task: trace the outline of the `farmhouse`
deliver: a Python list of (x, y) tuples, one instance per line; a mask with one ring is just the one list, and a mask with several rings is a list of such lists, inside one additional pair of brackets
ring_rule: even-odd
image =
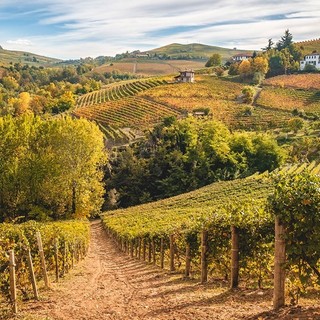
[(246, 53), (246, 54), (241, 53), (239, 54), (232, 56), (231, 60), (235, 62), (237, 62), (250, 59), (251, 57), (252, 59), (252, 54), (250, 54)]
[(176, 81), (181, 82), (194, 82), (195, 78), (195, 74), (193, 70), (188, 70), (190, 71), (185, 70), (187, 71), (180, 71), (180, 75), (176, 76), (175, 79)]
[(300, 70), (304, 70), (307, 65), (313, 65), (316, 69), (320, 70), (320, 53), (314, 52), (305, 56), (304, 55), (304, 60), (301, 60), (300, 63)]

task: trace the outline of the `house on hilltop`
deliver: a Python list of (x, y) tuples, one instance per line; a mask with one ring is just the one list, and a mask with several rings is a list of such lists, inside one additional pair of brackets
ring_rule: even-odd
[(188, 70), (184, 71), (180, 71), (180, 75), (179, 75), (175, 77), (175, 81), (182, 82), (186, 83), (187, 82), (193, 83), (195, 79), (195, 74), (193, 70), (187, 71)]
[(307, 65), (313, 65), (316, 69), (320, 70), (320, 53), (314, 52), (310, 54), (304, 56), (304, 60), (301, 60), (300, 63), (300, 70), (304, 70), (305, 69)]
[(238, 54), (237, 54), (233, 56), (232, 56), (231, 60), (234, 62), (240, 62), (244, 60), (248, 60), (248, 59), (252, 58), (252, 54), (244, 53), (246, 54), (240, 53)]

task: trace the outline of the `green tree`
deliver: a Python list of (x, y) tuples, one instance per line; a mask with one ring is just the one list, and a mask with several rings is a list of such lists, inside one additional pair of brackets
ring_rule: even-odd
[(216, 53), (215, 53), (209, 58), (210, 59), (206, 62), (205, 67), (220, 66), (222, 63), (222, 56), (220, 54)]
[(269, 40), (268, 38), (268, 43), (266, 47), (262, 48), (263, 51), (268, 51), (272, 49), (273, 48), (274, 42), (273, 43), (272, 38), (270, 38)]
[(268, 199), (269, 207), (273, 214), (279, 217), (281, 222), (285, 227), (285, 237), (287, 249), (287, 254), (288, 266), (296, 265), (301, 282), (307, 284), (307, 280), (311, 273), (314, 273), (320, 282), (320, 270), (319, 266), (320, 256), (320, 240), (319, 236), (320, 230), (320, 177), (305, 169), (300, 173), (289, 173), (281, 172), (274, 177), (275, 192)]
[(243, 102), (248, 104), (252, 104), (253, 102), (255, 93), (255, 89), (253, 87), (249, 86), (245, 86), (242, 90), (243, 98)]
[(277, 42), (276, 46), (278, 51), (280, 51), (286, 48), (289, 48), (293, 43), (293, 37), (291, 33), (290, 34), (289, 29), (285, 30), (284, 36), (280, 37), (282, 38)]
[(0, 220), (13, 219), (18, 216), (24, 216), (27, 220), (34, 207), (42, 208), (44, 212), (50, 212), (48, 218), (56, 219), (60, 218), (83, 217), (96, 214), (99, 210), (102, 204), (104, 189), (101, 181), (103, 177), (101, 168), (105, 161), (106, 156), (104, 150), (103, 137), (97, 126), (85, 120), (74, 120), (69, 117), (51, 119), (46, 121), (32, 115), (24, 115), (18, 118), (6, 117), (0, 119)]

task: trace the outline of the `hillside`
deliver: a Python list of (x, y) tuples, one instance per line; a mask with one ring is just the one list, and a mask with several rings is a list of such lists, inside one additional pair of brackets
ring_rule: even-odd
[(264, 81), (264, 87), (256, 102), (258, 106), (267, 109), (277, 111), (277, 112), (282, 111), (292, 112), (294, 109), (306, 114), (320, 116), (320, 96), (319, 92), (320, 86), (320, 74), (299, 74), (297, 75), (284, 75), (271, 78)]
[(182, 60), (161, 60), (141, 59), (127, 58), (100, 66), (95, 68), (93, 72), (103, 73), (108, 72), (119, 71), (122, 73), (130, 73), (145, 76), (155, 76), (171, 74), (175, 73), (179, 70), (190, 69), (196, 69), (203, 68), (205, 63), (204, 61)]
[[(233, 78), (222, 78), (205, 75), (197, 75), (195, 83), (172, 83), (172, 78), (168, 77), (164, 81), (155, 78), (124, 81), (109, 85), (99, 91), (95, 91), (84, 95), (78, 99), (77, 106), (73, 113), (78, 117), (84, 117), (96, 121), (101, 127), (109, 139), (125, 141), (130, 140), (122, 128), (129, 128), (142, 130), (146, 129), (160, 121), (163, 117), (174, 115), (183, 117), (197, 109), (204, 108), (208, 110), (211, 117), (223, 122), (232, 129), (264, 129), (284, 127), (292, 116), (290, 111), (285, 108), (276, 108), (280, 104), (286, 104), (288, 98), (287, 89), (283, 89), (283, 93), (270, 100), (264, 98), (264, 90), (268, 93), (269, 88), (263, 89), (263, 94), (255, 107), (250, 107), (250, 113), (246, 112), (249, 106), (238, 101), (244, 84), (235, 82)], [(306, 98), (302, 96), (301, 105), (308, 103), (307, 99), (313, 93), (308, 93)], [(315, 103), (308, 109), (318, 109), (318, 100), (311, 100)]]
[(320, 38), (318, 39), (308, 40), (294, 43), (302, 50), (303, 54), (304, 55), (312, 53), (313, 51), (320, 52)]
[(228, 60), (232, 56), (239, 53), (245, 53), (249, 52), (245, 50), (240, 50), (207, 45), (194, 43), (185, 45), (183, 44), (174, 43), (165, 46), (147, 51), (152, 54), (162, 55), (166, 55), (173, 59), (186, 59), (184, 58), (192, 59), (196, 59), (207, 60), (212, 54), (216, 53), (221, 54), (224, 61)]
[[(226, 213), (225, 219), (230, 219), (229, 213), (225, 212), (225, 208), (233, 204), (263, 207), (268, 197), (273, 191), (272, 181), (268, 172), (260, 175), (255, 175), (242, 179), (227, 181), (216, 182), (196, 190), (173, 197), (141, 205), (113, 211), (109, 211), (104, 214), (103, 218), (108, 227), (121, 236), (129, 237), (138, 237), (146, 234), (151, 235), (160, 235), (176, 231), (201, 229), (201, 221), (208, 219), (217, 219), (219, 222)], [(320, 172), (320, 166), (314, 163), (282, 169), (283, 171), (299, 172), (308, 166), (310, 170), (316, 173)], [(248, 211), (246, 224), (249, 225), (254, 222)], [(139, 215), (135, 214), (139, 211)]]
[[(164, 234), (175, 230), (196, 228), (198, 221), (201, 217), (207, 217), (220, 210), (228, 203), (245, 201), (249, 196), (255, 199), (257, 202), (264, 201), (270, 192), (270, 180), (263, 176), (254, 176), (244, 179), (238, 180), (217, 182), (193, 191), (170, 198), (133, 207), (106, 212), (104, 216), (104, 219), (109, 228), (124, 236), (130, 236), (134, 237), (146, 234)], [(135, 214), (139, 211), (139, 215)]]
[(7, 65), (18, 63), (31, 65), (38, 66), (48, 66), (58, 62), (62, 60), (43, 56), (35, 54), (29, 52), (19, 51), (14, 51), (3, 49), (0, 45), (0, 66), (9, 66)]

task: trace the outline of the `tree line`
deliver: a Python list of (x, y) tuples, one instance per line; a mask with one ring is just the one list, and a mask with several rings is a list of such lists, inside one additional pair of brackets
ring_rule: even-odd
[(271, 136), (263, 133), (230, 132), (224, 124), (211, 120), (199, 120), (191, 117), (183, 120), (177, 120), (173, 118), (167, 118), (149, 133), (146, 140), (117, 152), (114, 157), (110, 157), (110, 167), (106, 174), (106, 187), (113, 201), (109, 206), (127, 207), (176, 195), (196, 189), (213, 182), (221, 180), (229, 180), (244, 177), (257, 172), (262, 172), (275, 169), (283, 162), (284, 156), (283, 152)]

